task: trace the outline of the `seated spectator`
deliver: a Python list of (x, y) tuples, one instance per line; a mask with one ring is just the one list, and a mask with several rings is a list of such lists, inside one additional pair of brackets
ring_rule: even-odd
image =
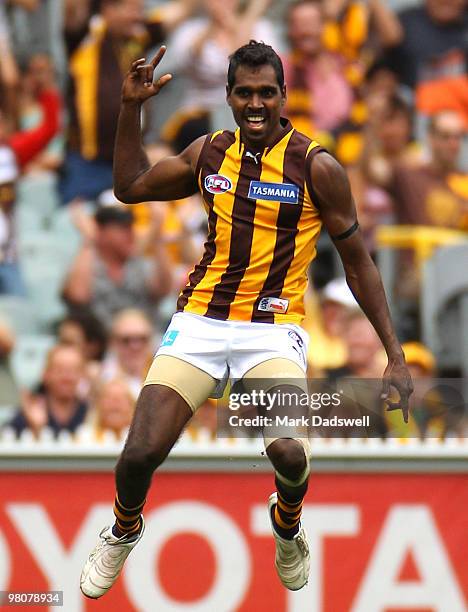
[(44, 428), (49, 428), (57, 436), (62, 430), (72, 433), (83, 423), (87, 412), (87, 404), (79, 398), (78, 387), (83, 375), (84, 360), (80, 351), (74, 347), (57, 345), (50, 350), (47, 360), (40, 387), (34, 392), (24, 392), (21, 407), (8, 425), (19, 435), (25, 430), (29, 428), (37, 437)]
[(306, 304), (306, 316), (302, 325), (313, 340), (309, 343), (308, 354), (308, 363), (311, 376), (320, 376), (326, 370), (344, 366), (347, 358), (347, 347), (343, 338), (345, 323), (348, 313), (360, 309), (344, 278), (339, 278), (331, 281), (321, 290), (319, 303), (314, 304), (313, 299), (314, 295), (311, 295)]
[(70, 123), (69, 130), (69, 150), (67, 154), (61, 191), (63, 202), (67, 203), (76, 198), (95, 200), (102, 191), (112, 188), (112, 163), (115, 132), (120, 104), (120, 91), (123, 78), (134, 60), (143, 56), (150, 48), (163, 41), (169, 31), (192, 11), (193, 0), (182, 0), (170, 2), (145, 16), (143, 2), (139, 0), (101, 0), (99, 15), (91, 20), (88, 36), (77, 46), (76, 30), (68, 41), (71, 54), (69, 63), (71, 82), (69, 97)]
[(345, 342), (347, 351), (347, 357), (345, 363), (342, 367), (327, 369), (327, 375), (328, 379), (333, 381), (343, 377), (351, 377), (373, 379), (380, 379), (383, 371), (380, 355), (382, 344), (374, 329), (363, 313), (359, 310), (351, 310), (345, 318), (343, 326), (343, 338)]
[(451, 111), (442, 111), (432, 118), (429, 125), (430, 160), (415, 167), (414, 164), (400, 164), (395, 171), (391, 189), (395, 202), (395, 215), (397, 223), (408, 224), (438, 226), (447, 228), (468, 229), (468, 175), (458, 166), (461, 148), (466, 131), (463, 119), (458, 113)]
[(135, 398), (137, 397), (152, 360), (154, 352), (154, 329), (150, 321), (143, 311), (132, 308), (120, 311), (115, 317), (112, 322), (108, 352), (103, 362), (99, 377), (103, 380), (109, 380), (118, 377), (126, 382)]
[(420, 163), (422, 155), (419, 147), (411, 140), (412, 128), (411, 108), (398, 96), (379, 97), (380, 104), (375, 104), (372, 120), (368, 122), (367, 126), (363, 133), (363, 150), (357, 163), (347, 169), (362, 231), (368, 248), (371, 253), (375, 253), (375, 230), (380, 224), (390, 221), (393, 211), (393, 202), (387, 190), (393, 179), (395, 167), (402, 164), (410, 167)]
[(152, 234), (155, 246), (152, 261), (148, 260), (138, 254), (136, 245), (132, 210), (126, 206), (100, 206), (93, 218), (78, 206), (74, 211), (75, 222), (83, 237), (83, 243), (72, 264), (64, 284), (63, 295), (66, 301), (73, 306), (87, 306), (107, 329), (113, 317), (120, 310), (131, 307), (141, 308), (152, 320), (156, 318), (158, 301), (172, 290), (172, 276), (166, 251), (158, 236)]
[(80, 350), (84, 358), (85, 362), (83, 377), (79, 387), (79, 393), (81, 397), (88, 397), (91, 388), (95, 380), (98, 378), (102, 361), (106, 352), (107, 340), (107, 333), (101, 322), (86, 308), (83, 308), (74, 310), (58, 323), (57, 337), (59, 345), (72, 346)]
[(11, 119), (0, 111), (0, 294), (4, 293), (22, 295), (25, 291), (18, 265), (16, 247), (16, 232), (14, 226), (14, 219), (15, 189), (20, 170), (40, 153), (58, 131), (60, 122), (60, 98), (56, 90), (47, 83), (38, 82), (35, 92), (37, 103), (40, 108), (42, 118), (39, 125), (29, 130), (13, 132)]
[[(125, 380), (121, 378), (116, 378), (99, 382), (92, 395), (93, 397), (89, 413), (88, 421), (86, 429), (90, 430), (93, 439), (97, 442), (101, 442), (106, 432), (110, 432), (118, 440), (123, 440), (127, 432), (131, 422), (135, 405), (135, 397), (131, 392), (129, 387)], [(80, 429), (80, 435), (82, 435), (84, 430)]]
[(447, 109), (459, 112), (468, 122), (468, 83), (466, 58), (468, 48), (466, 34), (468, 27), (468, 10), (465, 0), (424, 0), (423, 4), (406, 9), (399, 14), (404, 34), (401, 43), (389, 52), (389, 58), (403, 83), (415, 90), (417, 111), (428, 116)]
[(174, 50), (174, 70), (188, 78), (182, 106), (168, 121), (162, 130), (162, 138), (172, 146), (177, 153), (181, 151), (198, 137), (225, 126), (212, 126), (213, 112), (225, 107), (226, 65), (228, 57), (234, 50), (252, 39), (259, 40), (276, 47), (276, 38), (272, 27), (267, 21), (259, 19), (271, 0), (252, 0), (245, 4), (245, 10), (239, 10), (240, 0), (204, 0), (203, 5), (206, 15), (187, 21), (179, 27), (170, 43), (170, 47)]

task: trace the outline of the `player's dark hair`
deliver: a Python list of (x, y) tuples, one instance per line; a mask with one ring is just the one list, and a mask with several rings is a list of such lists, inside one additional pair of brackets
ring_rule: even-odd
[(228, 89), (231, 90), (235, 83), (235, 77), (236, 71), (239, 66), (246, 66), (254, 68), (266, 65), (272, 66), (275, 72), (278, 83), (282, 90), (284, 86), (284, 72), (282, 63), (280, 58), (272, 47), (262, 42), (258, 42), (250, 39), (249, 43), (237, 49), (229, 58), (229, 64), (227, 77)]

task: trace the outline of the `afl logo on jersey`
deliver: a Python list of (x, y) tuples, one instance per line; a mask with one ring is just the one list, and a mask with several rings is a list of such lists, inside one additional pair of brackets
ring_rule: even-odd
[(226, 177), (222, 175), (218, 174), (207, 175), (204, 182), (205, 189), (209, 192), (214, 194), (218, 194), (226, 192), (232, 188), (232, 184), (230, 180)]

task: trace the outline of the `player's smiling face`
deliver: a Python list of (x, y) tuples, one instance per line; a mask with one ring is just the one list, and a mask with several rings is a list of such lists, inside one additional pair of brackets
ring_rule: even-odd
[(282, 129), (280, 122), (281, 112), (286, 99), (285, 88), (281, 89), (278, 82), (274, 68), (267, 64), (257, 67), (252, 67), (240, 65), (237, 69), (235, 75), (235, 82), (231, 90), (227, 89), (227, 101), (232, 110), (235, 121), (240, 127), (243, 139), (253, 147), (265, 147), (276, 138), (277, 133)]

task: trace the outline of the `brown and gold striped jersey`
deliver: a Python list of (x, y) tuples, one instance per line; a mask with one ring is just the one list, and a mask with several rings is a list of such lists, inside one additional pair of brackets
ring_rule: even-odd
[(179, 297), (176, 309), (221, 320), (232, 320), (274, 323), (300, 323), (304, 315), (303, 298), (307, 282), (307, 268), (315, 253), (315, 246), (321, 227), (320, 213), (313, 201), (313, 189), (306, 168), (311, 156), (322, 150), (318, 144), (294, 129), (290, 123), (283, 121), (283, 130), (275, 143), (261, 153), (249, 152), (241, 140), (240, 131), (221, 131), (207, 136), (198, 161), (197, 174), (199, 186), (208, 215), (208, 234), (203, 257), (190, 275), (188, 284)]

